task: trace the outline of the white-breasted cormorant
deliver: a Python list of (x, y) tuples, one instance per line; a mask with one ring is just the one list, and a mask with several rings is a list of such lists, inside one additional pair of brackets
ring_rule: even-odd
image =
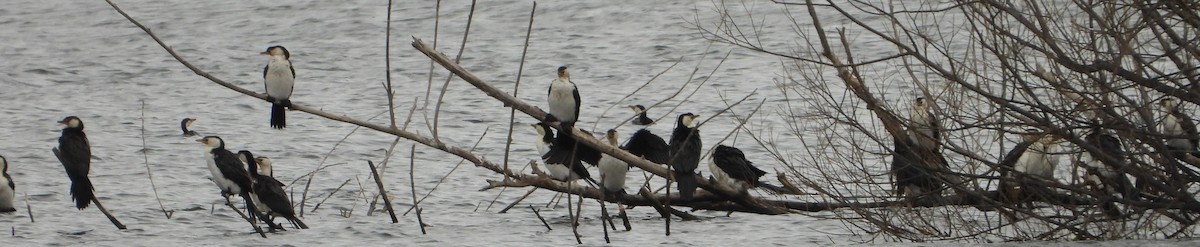
[(1032, 180), (1036, 178), (1050, 181), (1054, 181), (1054, 172), (1057, 162), (1051, 155), (1056, 150), (1059, 138), (1053, 135), (1041, 133), (1036, 129), (1028, 129), (1022, 136), (1023, 141), (1012, 149), (1000, 164), (1000, 166), (1012, 169), (1011, 172), (1003, 173), (1000, 185), (1001, 191), (1009, 202), (1024, 201), (1046, 196), (1050, 188), (1041, 183), (1037, 183)]
[(253, 197), (256, 209), (264, 216), (263, 220), (269, 225), (275, 225), (272, 219), (275, 217), (283, 217), (293, 224), (293, 226), (300, 229), (308, 229), (307, 225), (297, 218), (293, 207), (283, 188), (284, 184), (269, 175), (260, 173), (261, 171), (265, 170), (269, 173), (271, 169), (271, 160), (266, 157), (254, 157), (252, 153), (248, 151), (243, 150), (238, 153), (248, 166), (248, 170), (251, 176), (255, 181), (253, 185)]
[(59, 139), (59, 147), (51, 149), (63, 165), (69, 178), (72, 182), (70, 191), (77, 208), (81, 210), (89, 206), (94, 198), (94, 188), (88, 176), (92, 154), (91, 155), (90, 144), (86, 135), (83, 131), (84, 125), (78, 117), (74, 116), (69, 116), (58, 122), (67, 126), (62, 129), (62, 135)]
[(267, 98), (272, 104), (270, 123), (271, 127), (279, 129), (286, 127), (286, 120), (285, 107), (290, 107), (291, 103), (290, 100), (294, 87), (295, 73), (294, 68), (290, 62), (290, 54), (287, 49), (282, 46), (273, 46), (260, 54), (268, 55), (272, 58), (264, 68), (263, 73), (265, 87)]
[(696, 180), (695, 170), (698, 166), (700, 160), (702, 144), (698, 129), (693, 124), (698, 116), (691, 113), (683, 113), (677, 119), (677, 124), (671, 136), (669, 145), (670, 157), (668, 164), (673, 168), (673, 175), (677, 183), (677, 187), (680, 192), (680, 198), (685, 201), (690, 201), (698, 185)]
[(247, 171), (243, 162), (239, 158), (239, 156), (226, 149), (224, 141), (219, 136), (208, 136), (195, 140), (205, 145), (205, 159), (212, 176), (212, 181), (219, 187), (221, 195), (229, 202), (229, 195), (239, 195), (244, 199), (246, 208), (252, 222), (259, 211), (254, 208), (253, 190), (254, 180)]
[(750, 161), (746, 159), (744, 153), (739, 149), (724, 145), (718, 145), (713, 151), (709, 166), (710, 172), (717, 181), (733, 189), (735, 192), (742, 193), (751, 188), (757, 187), (760, 183), (759, 178), (767, 173), (754, 166)]

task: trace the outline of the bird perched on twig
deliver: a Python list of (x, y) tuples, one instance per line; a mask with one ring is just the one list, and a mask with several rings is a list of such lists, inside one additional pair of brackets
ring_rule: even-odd
[(268, 101), (272, 103), (270, 123), (271, 127), (281, 129), (286, 127), (286, 119), (285, 108), (291, 106), (290, 97), (293, 93), (295, 76), (295, 71), (290, 62), (290, 54), (287, 49), (282, 46), (272, 46), (260, 54), (271, 56), (271, 58), (263, 71), (264, 82)]
[(690, 201), (698, 185), (695, 176), (695, 170), (698, 166), (700, 160), (702, 144), (699, 132), (695, 125), (695, 119), (699, 117), (691, 113), (685, 113), (678, 116), (676, 126), (671, 136), (669, 146), (669, 164), (673, 170), (673, 176), (677, 183), (677, 187), (680, 192), (680, 198), (686, 201)]
[(81, 210), (89, 206), (94, 198), (94, 190), (93, 185), (88, 177), (92, 155), (90, 148), (90, 144), (86, 135), (83, 131), (85, 126), (77, 116), (69, 116), (58, 122), (67, 126), (62, 129), (62, 134), (60, 138), (58, 147), (52, 149), (53, 152), (63, 165), (69, 178), (72, 182), (70, 192), (76, 205), (76, 208)]

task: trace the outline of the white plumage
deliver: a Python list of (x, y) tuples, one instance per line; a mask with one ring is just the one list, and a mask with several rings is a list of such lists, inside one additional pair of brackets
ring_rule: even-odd
[(575, 122), (578, 118), (580, 106), (580, 100), (576, 85), (570, 79), (569, 74), (564, 66), (558, 69), (558, 77), (551, 83), (548, 94), (549, 113), (555, 116), (559, 121), (568, 122)]
[(10, 177), (7, 172), (8, 166), (7, 160), (2, 156), (0, 156), (0, 212), (11, 212), (15, 211), (13, 200), (15, 196), (15, 189)]
[(1042, 177), (1044, 179), (1053, 179), (1055, 168), (1058, 162), (1050, 155), (1057, 149), (1057, 143), (1054, 142), (1054, 137), (1046, 136), (1034, 142), (1027, 148), (1025, 152), (1018, 160), (1014, 168), (1017, 172), (1022, 172), (1029, 175)]
[[(601, 181), (604, 191), (609, 192), (615, 192), (623, 190), (626, 179), (627, 172), (629, 171), (629, 165), (625, 162), (618, 159), (607, 154), (603, 154), (599, 162), (599, 169)], [(615, 130), (611, 129), (607, 133), (607, 139), (610, 145), (614, 146), (618, 146), (617, 133)]]

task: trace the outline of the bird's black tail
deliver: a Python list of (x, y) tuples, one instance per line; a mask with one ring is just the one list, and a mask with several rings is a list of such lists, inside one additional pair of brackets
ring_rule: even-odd
[(94, 197), (94, 190), (93, 186), (88, 177), (84, 176), (80, 178), (72, 178), (71, 191), (70, 191), (77, 208), (81, 210), (88, 207), (91, 203)]
[(286, 124), (285, 105), (280, 103), (272, 103), (272, 106), (270, 122), (271, 127), (278, 129), (285, 128)]
[(677, 187), (680, 193), (680, 198), (685, 201), (689, 201), (692, 199), (693, 195), (697, 188), (697, 182), (695, 179), (695, 174), (688, 172), (680, 172), (676, 171), (674, 175), (677, 181)]
[(299, 219), (297, 217), (293, 216), (285, 216), (287, 219), (289, 221), (295, 226), (301, 229), (308, 229), (309, 227)]

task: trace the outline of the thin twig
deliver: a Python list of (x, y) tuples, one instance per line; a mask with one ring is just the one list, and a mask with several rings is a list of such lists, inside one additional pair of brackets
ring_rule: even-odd
[(410, 149), (410, 186), (412, 194), (413, 207), (416, 208), (416, 214), (421, 231), (423, 235), (427, 234), (425, 226), (423, 222), (422, 213), (423, 209), (419, 207), (419, 203), (416, 192), (415, 187), (415, 157), (416, 155), (415, 150), (416, 144), (413, 144)]
[(540, 214), (538, 210), (532, 205), (529, 205), (529, 207), (534, 213), (537, 217), (543, 224), (547, 229), (548, 231), (552, 229), (548, 223), (546, 221)]
[(320, 206), (334, 195), (347, 184), (353, 179), (347, 179), (347, 180), (337, 187), (331, 192), (323, 199), (315, 205), (311, 212), (315, 212)]
[[(452, 75), (447, 75), (447, 78), (443, 84), (437, 101), (435, 105), (433, 124), (432, 135), (434, 138), (440, 140), (439, 130), (440, 111), (444, 97), (449, 88), (449, 83), (455, 77)], [(455, 63), (461, 62), (462, 55), (463, 55), (473, 21), (473, 17), (476, 9), (476, 0), (472, 0), (472, 2), (463, 36), (458, 53), (455, 58)]]
[(398, 223), (398, 219), (395, 213), (390, 199), (385, 189), (380, 175), (376, 169), (375, 165), (370, 161), (368, 159), (368, 164), (370, 168), (375, 181), (378, 187), (379, 192), (384, 200), (385, 207), (388, 211), (392, 221), (392, 223)]
[(152, 190), (156, 200), (160, 207), (160, 209), (167, 219), (170, 219), (174, 211), (172, 210), (168, 211), (163, 204), (161, 199), (157, 190), (148, 159), (148, 152), (145, 135), (145, 100), (141, 100), (141, 126), (140, 130), (142, 143), (142, 150), (144, 161), (145, 167), (146, 165), (147, 175), (151, 185)]
[[(529, 22), (517, 73), (515, 81), (514, 90), (512, 94), (514, 97), (518, 96), (519, 89), (527, 54), (537, 4), (534, 0), (530, 13)], [(510, 109), (510, 116), (507, 135), (506, 139), (504, 156), (503, 161), (503, 167), (505, 170), (509, 170), (511, 147), (513, 140), (512, 136), (513, 134), (515, 121), (516, 109)], [(512, 203), (501, 212), (508, 211), (513, 205)], [(497, 198), (507, 190), (502, 189), (496, 198)], [(490, 209), (491, 205), (490, 203), (488, 207)]]

